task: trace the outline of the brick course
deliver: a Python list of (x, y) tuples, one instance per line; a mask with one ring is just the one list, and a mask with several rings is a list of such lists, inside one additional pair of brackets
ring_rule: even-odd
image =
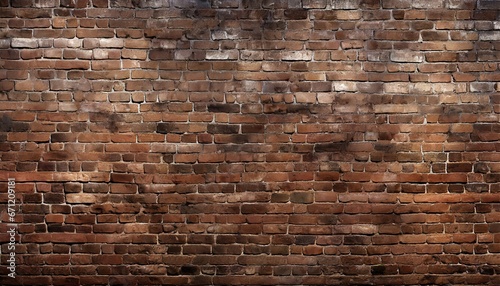
[[(17, 246), (17, 279), (8, 278), (6, 266), (1, 268), (1, 285), (495, 285), (500, 284), (500, 226), (499, 207), (500, 177), (499, 2), (486, 0), (275, 0), (0, 0), (0, 183), (2, 203), (6, 206), (7, 177), (16, 178), (20, 240)], [(9, 239), (4, 224), (0, 236), (3, 266)]]

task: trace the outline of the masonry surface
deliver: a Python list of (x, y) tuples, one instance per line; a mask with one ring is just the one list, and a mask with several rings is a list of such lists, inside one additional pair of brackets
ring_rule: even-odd
[(0, 285), (500, 285), (500, 72), (500, 1), (451, 0), (0, 0), (0, 193), (2, 222), (7, 221), (8, 178), (15, 178), (18, 210), (17, 263), (15, 280), (7, 276), (9, 230), (4, 223), (0, 229), (1, 252)]

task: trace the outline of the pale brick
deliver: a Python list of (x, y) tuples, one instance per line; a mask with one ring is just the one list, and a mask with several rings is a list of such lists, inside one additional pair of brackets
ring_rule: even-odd
[(412, 0), (412, 7), (418, 9), (435, 9), (444, 8), (447, 1), (448, 0), (430, 0), (432, 1), (426, 0)]
[[(172, 40), (153, 39), (152, 43), (152, 47), (154, 48), (167, 49), (176, 49), (177, 45), (177, 42)], [(136, 45), (137, 46), (133, 48), (147, 48), (143, 43), (140, 47)], [(126, 44), (127, 47), (127, 41), (125, 44)]]
[(397, 82), (393, 83), (385, 83), (384, 86), (384, 90), (386, 93), (390, 93), (405, 94), (409, 93), (409, 83), (403, 82)]
[(374, 105), (373, 109), (375, 113), (414, 113), (418, 112), (418, 105), (414, 104), (383, 104), (379, 105)]
[(303, 0), (302, 2), (303, 4), (303, 8), (310, 9), (322, 9), (326, 8), (327, 4), (327, 0)]
[(470, 91), (473, 92), (491, 92), (495, 91), (495, 83), (491, 82), (474, 82), (470, 83)]
[(78, 105), (76, 103), (70, 102), (62, 102), (60, 103), (59, 104), (59, 111), (66, 112), (74, 112), (78, 111)]
[(175, 50), (174, 58), (177, 60), (187, 60), (192, 56), (193, 52), (194, 51), (188, 50), (177, 50), (176, 52)]
[(37, 8), (47, 8), (58, 7), (59, 5), (59, 0), (35, 0), (34, 5)]
[(14, 38), (12, 39), (11, 40), (11, 46), (14, 48), (37, 48), (38, 46), (38, 42), (36, 39), (26, 38)]
[(239, 54), (238, 50), (227, 50), (223, 51), (207, 51), (206, 53), (206, 57), (204, 57), (208, 60), (233, 60), (238, 59)]
[(486, 41), (500, 41), (500, 32), (496, 31), (482, 31), (480, 32), (479, 33), (479, 40)]
[(241, 60), (263, 60), (264, 56), (264, 52), (260, 51), (250, 51), (244, 50), (240, 52), (240, 56)]
[(362, 12), (357, 10), (354, 11), (352, 10), (348, 11), (337, 11), (337, 19), (342, 20), (356, 20), (361, 18), (362, 14)]
[(100, 39), (99, 42), (99, 46), (102, 48), (121, 48), (124, 46), (124, 42), (123, 39), (115, 38), (112, 38), (108, 39)]
[(423, 54), (418, 52), (404, 51), (395, 51), (391, 53), (390, 57), (391, 61), (396, 62), (407, 62), (418, 63), (423, 62), (425, 58)]
[(433, 84), (427, 83), (415, 83), (410, 86), (410, 93), (423, 94), (431, 94), (433, 91)]
[(0, 49), (6, 49), (10, 47), (11, 45), (11, 39), (0, 39)]
[(228, 35), (227, 31), (221, 30), (214, 30), (216, 31), (212, 31), (211, 36), (212, 40), (224, 40), (228, 39)]
[(358, 9), (360, 6), (361, 0), (332, 0), (331, 3), (331, 8), (334, 9), (347, 9), (349, 10), (354, 9)]
[(80, 39), (54, 39), (54, 47), (59, 48), (78, 48), (82, 46), (82, 40)]
[(452, 83), (434, 83), (433, 85), (433, 89), (435, 93), (439, 94), (444, 93), (450, 93), (455, 91), (455, 89), (456, 85)]
[(312, 60), (313, 51), (285, 51), (283, 52), (282, 53), (282, 60), (287, 61), (308, 61)]
[(338, 81), (340, 82), (335, 81), (334, 83), (333, 81), (333, 89), (336, 91), (343, 91), (352, 92), (357, 91), (357, 86), (356, 82), (342, 81)]
[(318, 99), (318, 103), (322, 103), (329, 104), (333, 103), (335, 99), (335, 94), (333, 93), (318, 93), (317, 97)]
[(316, 94), (312, 93), (295, 93), (295, 99), (297, 103), (316, 103)]
[(76, 203), (87, 204), (91, 204), (96, 202), (96, 196), (93, 194), (86, 194), (80, 193), (77, 193), (73, 194), (66, 194), (66, 202), (69, 203)]

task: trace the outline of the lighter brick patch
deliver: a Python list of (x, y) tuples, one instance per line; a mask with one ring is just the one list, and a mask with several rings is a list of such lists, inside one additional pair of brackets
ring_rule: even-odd
[(483, 31), (479, 33), (479, 39), (483, 41), (500, 41), (500, 32), (496, 31)]
[(231, 60), (238, 59), (238, 54), (239, 56), (238, 50), (230, 50), (226, 51), (207, 51), (206, 56), (205, 58), (208, 60)]
[(358, 9), (360, 4), (361, 0), (334, 0), (336, 1), (332, 1), (331, 7), (333, 8), (331, 9)]
[(96, 202), (96, 198), (95, 195), (91, 194), (67, 194), (66, 197), (66, 202), (69, 203), (94, 203)]
[(390, 57), (391, 61), (396, 62), (408, 62), (419, 63), (424, 61), (424, 56), (422, 53), (418, 53), (406, 51), (396, 51), (392, 52)]
[(377, 232), (377, 226), (370, 224), (356, 224), (352, 226), (352, 233), (357, 234), (373, 234)]
[(177, 50), (179, 51), (175, 51), (175, 55), (174, 56), (176, 60), (188, 60), (191, 56), (193, 52), (190, 50)]
[(11, 41), (11, 47), (16, 48), (36, 48), (38, 47), (38, 43), (37, 39), (23, 38), (13, 38)]
[(385, 83), (384, 86), (384, 91), (387, 93), (394, 93), (405, 94), (409, 93), (409, 83), (403, 82), (399, 82), (395, 83)]
[(123, 47), (124, 43), (123, 44), (123, 39), (112, 38), (110, 39), (100, 39), (99, 41), (99, 45), (100, 47), (109, 48), (119, 48)]
[(318, 103), (324, 103), (328, 104), (333, 103), (335, 99), (335, 95), (332, 93), (318, 93), (317, 97), (318, 99)]
[(153, 48), (170, 49), (175, 49), (177, 45), (176, 41), (170, 40), (165, 40), (153, 39), (152, 44)]
[(11, 45), (11, 40), (9, 39), (0, 39), (0, 48), (5, 49), (10, 47)]
[(312, 51), (284, 51), (286, 52), (282, 52), (282, 60), (287, 61), (309, 61), (312, 59), (312, 55), (313, 55)]
[(356, 82), (342, 81), (338, 82), (334, 82), (333, 84), (333, 87), (335, 91), (345, 91), (352, 92), (357, 91), (357, 89)]
[(410, 105), (400, 104), (382, 104), (380, 105), (375, 105), (374, 108), (374, 112), (377, 113), (413, 113), (418, 112), (418, 106), (415, 104)]

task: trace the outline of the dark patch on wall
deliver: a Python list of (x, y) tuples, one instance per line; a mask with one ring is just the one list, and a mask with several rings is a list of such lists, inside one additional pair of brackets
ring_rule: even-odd
[(3, 132), (8, 132), (12, 130), (13, 128), (13, 122), (11, 118), (7, 115), (4, 114), (0, 123), (0, 131)]

